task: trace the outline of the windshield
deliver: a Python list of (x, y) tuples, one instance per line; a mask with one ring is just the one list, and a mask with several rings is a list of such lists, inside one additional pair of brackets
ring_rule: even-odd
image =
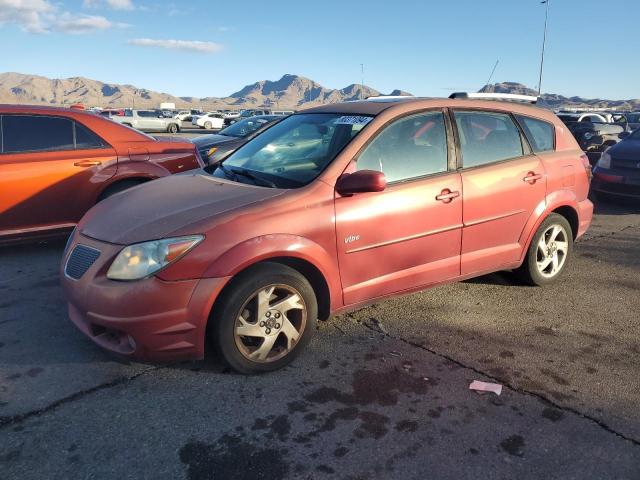
[(239, 121), (219, 132), (219, 134), (223, 135), (243, 138), (247, 136), (273, 120), (270, 119), (253, 117)]
[[(373, 118), (369, 116), (348, 116), (337, 114), (317, 113), (319, 114), (299, 114), (288, 117), (268, 129), (230, 155), (215, 171), (213, 175), (238, 181), (265, 185), (269, 182), (279, 188), (296, 188), (307, 184), (317, 177), (340, 152), (362, 129)], [(250, 173), (251, 178), (245, 174)]]

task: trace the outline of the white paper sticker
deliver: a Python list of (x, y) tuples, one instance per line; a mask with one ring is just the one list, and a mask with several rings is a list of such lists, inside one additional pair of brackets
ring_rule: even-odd
[(372, 120), (372, 117), (366, 116), (343, 116), (338, 119), (337, 124), (352, 125), (360, 125), (364, 126)]

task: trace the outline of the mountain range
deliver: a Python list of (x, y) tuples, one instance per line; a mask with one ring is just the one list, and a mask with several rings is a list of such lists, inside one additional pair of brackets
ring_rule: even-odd
[[(43, 104), (60, 106), (81, 103), (88, 107), (111, 107), (158, 108), (162, 102), (175, 103), (177, 108), (202, 108), (206, 109), (225, 108), (237, 109), (259, 107), (266, 107), (274, 109), (298, 109), (330, 103), (353, 100), (382, 94), (371, 87), (353, 84), (341, 89), (329, 89), (308, 78), (288, 74), (276, 81), (263, 80), (247, 86), (227, 97), (208, 97), (204, 98), (180, 97), (136, 87), (132, 85), (109, 84), (82, 77), (75, 77), (64, 79), (51, 79), (44, 77), (10, 72), (0, 74), (0, 103), (23, 104)], [(391, 95), (411, 95), (406, 92), (395, 90)]]
[[(573, 108), (578, 109), (584, 108), (608, 110), (615, 109), (625, 111), (635, 111), (640, 110), (640, 99), (620, 100), (588, 99), (577, 96), (568, 97), (557, 94), (544, 93), (540, 96), (539, 105), (552, 109), (569, 109)], [(486, 85), (479, 92), (498, 93), (507, 93), (537, 96), (537, 91), (519, 83), (511, 82), (505, 82)]]
[[(163, 102), (174, 103), (177, 108), (202, 108), (208, 110), (224, 108), (236, 109), (265, 107), (275, 109), (300, 109), (323, 104), (352, 100), (381, 95), (379, 91), (365, 85), (352, 84), (342, 89), (327, 88), (310, 79), (301, 76), (288, 74), (276, 81), (264, 80), (248, 85), (227, 97), (179, 97), (166, 93), (157, 92), (127, 84), (110, 84), (82, 77), (75, 77), (64, 79), (50, 79), (46, 77), (9, 72), (0, 74), (0, 103), (19, 104), (43, 104), (55, 106), (62, 106), (81, 103), (89, 107), (115, 108), (119, 107), (156, 108)], [(640, 100), (615, 100), (589, 99), (545, 93), (541, 97), (540, 105), (550, 108), (594, 108), (601, 109), (640, 110)], [(505, 82), (487, 85), (480, 90), (486, 92), (515, 93), (536, 95), (536, 91), (519, 83)], [(389, 95), (411, 95), (403, 90), (395, 90)]]

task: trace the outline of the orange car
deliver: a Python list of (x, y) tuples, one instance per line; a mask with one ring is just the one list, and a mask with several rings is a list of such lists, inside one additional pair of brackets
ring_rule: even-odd
[(87, 210), (102, 199), (143, 182), (203, 166), (202, 160), (192, 142), (169, 138), (155, 138), (91, 113), (70, 109), (33, 106), (0, 105), (0, 244), (30, 237), (52, 236), (74, 227)]

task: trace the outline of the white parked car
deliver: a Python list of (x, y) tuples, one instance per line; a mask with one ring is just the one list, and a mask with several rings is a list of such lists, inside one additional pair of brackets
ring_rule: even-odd
[(219, 129), (223, 128), (224, 120), (223, 115), (217, 112), (209, 112), (199, 116), (193, 116), (192, 121), (192, 125), (209, 130), (214, 129)]
[(191, 111), (187, 110), (181, 110), (173, 117), (181, 121), (186, 121), (188, 117), (191, 117), (192, 115)]

